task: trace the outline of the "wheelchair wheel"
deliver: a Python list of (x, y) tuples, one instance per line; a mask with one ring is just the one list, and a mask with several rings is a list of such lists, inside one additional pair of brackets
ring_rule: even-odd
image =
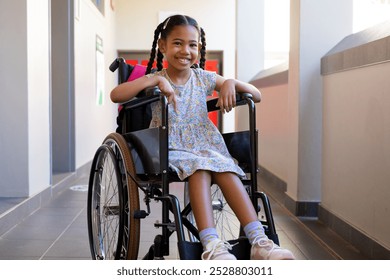
[(236, 239), (240, 237), (240, 223), (237, 218), (235, 214), (226, 201), (218, 185), (213, 184), (211, 187), (212, 204), (214, 216), (214, 220), (217, 231), (219, 235), (222, 240), (232, 240)]
[[(233, 240), (239, 238), (241, 234), (240, 229), (240, 223), (236, 217), (233, 211), (227, 203), (218, 185), (215, 184), (211, 186), (212, 205), (213, 209), (214, 220), (218, 235), (219, 235), (222, 240)], [(189, 203), (188, 187), (188, 183), (186, 181), (185, 185), (184, 198), (184, 203), (187, 204)], [(192, 224), (196, 225), (192, 212), (187, 216), (187, 217)], [(188, 233), (189, 240), (193, 242), (197, 241), (197, 238), (189, 232)]]
[(88, 226), (91, 251), (93, 259), (137, 259), (138, 254), (140, 225), (139, 220), (133, 218), (133, 213), (139, 209), (139, 198), (138, 189), (128, 173), (135, 174), (133, 162), (126, 141), (120, 134), (112, 133), (106, 137), (102, 145), (98, 150), (95, 155), (92, 166), (89, 185), (88, 202)]

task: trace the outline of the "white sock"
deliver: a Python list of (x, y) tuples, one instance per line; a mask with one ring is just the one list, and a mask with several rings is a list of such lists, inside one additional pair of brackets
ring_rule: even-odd
[(208, 244), (212, 241), (219, 238), (219, 237), (215, 228), (207, 228), (199, 232), (199, 234), (200, 240), (202, 244), (204, 249), (207, 247), (207, 243)]
[(244, 231), (251, 245), (252, 244), (253, 244), (258, 237), (263, 237), (267, 238), (265, 234), (264, 229), (260, 221), (256, 220), (247, 224), (244, 228)]

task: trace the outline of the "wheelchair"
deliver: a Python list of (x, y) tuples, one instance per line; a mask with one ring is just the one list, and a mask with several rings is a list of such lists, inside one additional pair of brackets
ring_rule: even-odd
[[(156, 87), (142, 91), (130, 101), (120, 106), (117, 119), (118, 127), (116, 131), (108, 135), (95, 153), (92, 163), (89, 180), (87, 210), (89, 242), (92, 258), (97, 260), (128, 259), (163, 259), (170, 254), (170, 238), (175, 234), (177, 238), (177, 250), (180, 260), (200, 259), (203, 251), (195, 221), (192, 215), (191, 204), (187, 196), (188, 184), (184, 182), (182, 204), (177, 196), (170, 193), (170, 183), (181, 181), (169, 168), (168, 147), (168, 104), (166, 99)], [(250, 94), (239, 94), (237, 98), (237, 106), (247, 105), (249, 113), (249, 130), (223, 134), (224, 139), (230, 153), (237, 161), (247, 175), (242, 181), (258, 214), (259, 219), (263, 225), (267, 236), (277, 244), (279, 244), (269, 200), (265, 193), (257, 191), (257, 142), (258, 135), (255, 122), (255, 106)], [(249, 259), (250, 245), (243, 232), (242, 228), (224, 199), (217, 185), (212, 185), (212, 198), (215, 223), (221, 238), (232, 244), (232, 253), (239, 259)], [(140, 247), (141, 223), (151, 212), (150, 204), (152, 200), (161, 202), (161, 221), (156, 221), (154, 225), (159, 231), (145, 256), (138, 256)], [(112, 72), (118, 71), (119, 83), (126, 82), (135, 68), (122, 58), (118, 58), (109, 66)], [(161, 102), (162, 108), (162, 126), (155, 128), (148, 128), (151, 118), (150, 103)], [(207, 100), (208, 112), (219, 110), (216, 106), (217, 98)], [(143, 203), (141, 208), (140, 193), (143, 194)]]

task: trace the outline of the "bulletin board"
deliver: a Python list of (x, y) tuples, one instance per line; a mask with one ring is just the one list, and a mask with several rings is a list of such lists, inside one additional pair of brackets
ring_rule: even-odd
[(99, 106), (103, 106), (105, 98), (104, 99), (105, 83), (105, 69), (104, 58), (103, 39), (98, 35), (96, 35), (96, 51), (95, 49), (96, 55), (96, 105)]

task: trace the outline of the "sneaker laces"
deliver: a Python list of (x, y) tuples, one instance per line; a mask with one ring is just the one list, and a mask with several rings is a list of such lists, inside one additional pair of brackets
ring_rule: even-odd
[(273, 241), (267, 238), (261, 237), (260, 236), (256, 238), (255, 239), (253, 243), (253, 244), (257, 244), (260, 247), (264, 248), (271, 253), (274, 249), (279, 248)]
[(231, 245), (231, 244), (225, 241), (219, 240), (218, 242), (214, 242), (214, 243), (210, 249), (206, 250), (202, 253), (201, 258), (204, 260), (210, 260), (210, 259), (214, 254), (217, 255), (223, 253), (228, 252), (228, 250), (232, 250), (233, 246), (237, 244), (235, 244)]

